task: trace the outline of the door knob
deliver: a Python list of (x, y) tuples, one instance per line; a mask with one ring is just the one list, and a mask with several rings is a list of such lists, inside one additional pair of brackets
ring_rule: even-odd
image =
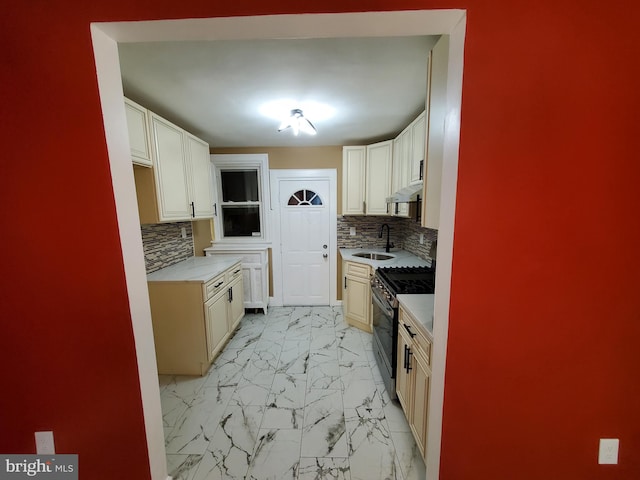
[(323, 249), (327, 249), (327, 245), (325, 243), (323, 246)]
[(327, 258), (328, 256), (328, 254), (323, 254), (323, 258)]

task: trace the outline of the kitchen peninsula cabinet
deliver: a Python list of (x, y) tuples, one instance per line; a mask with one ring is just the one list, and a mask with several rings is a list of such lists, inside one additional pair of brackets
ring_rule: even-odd
[(412, 314), (404, 308), (401, 301), (399, 309), (399, 323), (397, 361), (396, 392), (400, 403), (406, 416), (417, 445), (423, 457), (426, 457), (427, 443), (427, 427), (429, 395), (431, 372), (431, 349), (432, 343), (424, 329)]
[(240, 262), (236, 259), (212, 259), (208, 257), (195, 257), (147, 276), (158, 370), (159, 374), (204, 375), (213, 361), (233, 332), (244, 315), (242, 278)]
[(216, 243), (211, 247), (205, 248), (204, 252), (207, 257), (230, 258), (239, 257), (241, 260), (244, 294), (244, 308), (251, 309), (262, 309), (266, 316), (269, 297), (269, 279), (268, 246), (260, 246), (238, 245), (220, 243)]
[(372, 333), (372, 327), (371, 289), (370, 284), (373, 271), (371, 266), (360, 263), (344, 261), (343, 266), (344, 283), (343, 284), (343, 315), (345, 320), (348, 324), (360, 329)]
[(209, 163), (209, 148), (208, 144), (161, 117), (153, 112), (148, 111), (151, 152), (151, 169), (134, 165), (134, 171), (139, 212), (141, 224), (194, 220), (213, 217), (213, 199)]

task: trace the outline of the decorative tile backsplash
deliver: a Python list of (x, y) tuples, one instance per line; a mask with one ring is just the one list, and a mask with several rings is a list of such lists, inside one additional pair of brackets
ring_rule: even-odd
[[(337, 227), (337, 242), (338, 248), (384, 248), (386, 244), (387, 229), (385, 227), (381, 238), (379, 238), (381, 226), (387, 224), (390, 228), (390, 241), (397, 248), (404, 249), (425, 260), (430, 260), (429, 255), (432, 243), (437, 241), (437, 230), (423, 228), (414, 219), (397, 217), (375, 216), (338, 216)], [(420, 244), (420, 234), (424, 235), (424, 243)], [(355, 228), (355, 235), (350, 235), (350, 228)]]
[[(413, 219), (395, 217), (357, 216), (338, 216), (337, 223), (337, 248), (385, 248), (387, 232), (384, 228), (383, 237), (379, 238), (380, 228), (386, 223), (390, 228), (390, 241), (397, 248), (404, 249), (425, 260), (430, 260), (429, 255), (432, 242), (437, 241), (437, 230), (423, 228)], [(141, 225), (141, 228), (146, 268), (147, 273), (151, 273), (184, 260), (194, 255), (192, 227), (191, 222), (178, 222), (174, 223)], [(181, 231), (184, 227), (186, 232), (186, 238), (182, 238)], [(419, 242), (421, 233), (424, 237), (424, 245)], [(355, 228), (355, 235), (350, 235), (350, 228)]]
[[(194, 254), (192, 228), (191, 222), (181, 222), (162, 224), (150, 224), (141, 226), (142, 237), (146, 269), (147, 274), (154, 272), (160, 269), (174, 264), (193, 256)], [(185, 228), (186, 238), (182, 238), (182, 228)]]

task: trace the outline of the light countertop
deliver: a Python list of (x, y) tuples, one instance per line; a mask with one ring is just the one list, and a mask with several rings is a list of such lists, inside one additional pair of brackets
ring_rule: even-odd
[(388, 255), (391, 255), (395, 258), (387, 260), (374, 260), (352, 256), (354, 253), (367, 252), (385, 253), (384, 248), (370, 249), (366, 248), (350, 249), (341, 248), (340, 253), (343, 259), (347, 261), (357, 262), (373, 266), (374, 268), (385, 267), (404, 267), (429, 266), (428, 262), (413, 254), (404, 250), (391, 249)]
[(147, 275), (147, 281), (173, 281), (196, 282), (204, 283), (212, 279), (242, 259), (240, 257), (236, 258), (209, 256), (211, 257), (193, 257)]
[(433, 340), (434, 294), (398, 294), (397, 298), (401, 306), (412, 315), (419, 324), (425, 331), (429, 339)]

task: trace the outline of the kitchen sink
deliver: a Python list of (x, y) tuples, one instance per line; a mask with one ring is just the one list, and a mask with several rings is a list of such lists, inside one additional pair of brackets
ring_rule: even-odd
[(384, 253), (364, 252), (361, 252), (353, 254), (354, 257), (364, 258), (368, 259), (381, 261), (385, 260), (389, 260), (395, 258), (393, 255), (383, 254)]

